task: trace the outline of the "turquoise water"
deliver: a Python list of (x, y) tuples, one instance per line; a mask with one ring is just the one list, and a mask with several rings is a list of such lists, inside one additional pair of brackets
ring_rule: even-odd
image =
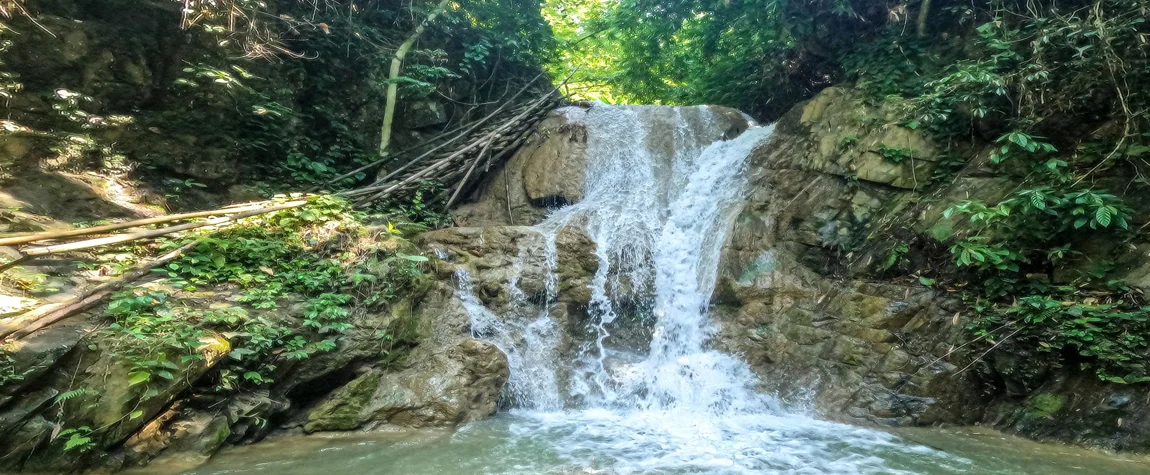
[[(938, 429), (911, 429), (883, 434), (881, 443), (860, 434), (871, 430), (841, 426), (844, 433), (829, 435), (819, 428), (804, 430), (799, 426), (780, 436), (793, 437), (792, 444), (773, 446), (777, 458), (748, 472), (719, 460), (740, 458), (736, 450), (709, 458), (699, 458), (697, 466), (681, 466), (676, 469), (645, 468), (640, 464), (660, 448), (637, 443), (632, 449), (651, 452), (624, 455), (617, 449), (607, 452), (593, 440), (574, 442), (570, 432), (577, 428), (551, 425), (525, 414), (502, 414), (491, 419), (466, 426), (457, 431), (431, 430), (315, 436), (288, 436), (249, 446), (224, 449), (206, 464), (188, 471), (175, 466), (154, 465), (139, 473), (199, 475), (247, 474), (290, 475), (330, 474), (335, 475), (529, 474), (718, 473), (811, 474), (834, 473), (901, 474), (1058, 474), (1123, 475), (1150, 474), (1150, 462), (1146, 458), (1121, 456), (1054, 444), (1040, 444), (980, 428)], [(816, 459), (806, 459), (804, 455), (785, 454), (789, 449), (801, 454), (808, 446), (819, 446)], [(858, 445), (852, 445), (849, 431), (860, 431)]]

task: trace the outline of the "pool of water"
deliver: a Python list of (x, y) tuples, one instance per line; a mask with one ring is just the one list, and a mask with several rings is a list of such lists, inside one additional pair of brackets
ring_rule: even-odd
[[(251, 446), (224, 449), (207, 463), (191, 470), (153, 464), (145, 473), (197, 475), (247, 474), (304, 475), (320, 474), (415, 475), (446, 474), (630, 474), (638, 473), (701, 474), (755, 473), (774, 474), (1086, 474), (1129, 475), (1150, 473), (1150, 459), (1122, 456), (1059, 445), (1037, 443), (979, 428), (935, 429), (916, 428), (885, 432), (820, 421), (801, 416), (755, 417), (745, 420), (701, 425), (695, 420), (676, 426), (675, 421), (647, 413), (633, 419), (615, 412), (585, 411), (578, 413), (508, 413), (452, 431), (430, 430), (314, 436), (285, 436)], [(747, 429), (754, 429), (759, 436), (752, 440), (746, 438)], [(727, 437), (727, 428), (739, 437)]]

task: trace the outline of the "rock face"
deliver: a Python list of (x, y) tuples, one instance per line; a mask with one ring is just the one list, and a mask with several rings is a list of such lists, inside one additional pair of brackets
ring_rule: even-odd
[[(538, 126), (537, 130), (517, 153), (498, 171), (489, 175), (479, 187), (472, 203), (461, 206), (452, 212), (457, 222), (467, 226), (512, 225), (530, 225), (539, 223), (549, 210), (583, 199), (585, 171), (587, 167), (587, 128), (580, 118), (595, 104), (583, 104), (555, 110)], [(707, 106), (728, 139), (738, 135), (748, 127), (748, 118), (736, 110), (719, 106)], [(653, 151), (670, 149), (676, 137), (666, 135), (674, 127), (651, 127), (652, 131), (664, 133), (651, 133), (643, 147)], [(678, 112), (672, 107), (632, 106), (649, 108), (652, 113), (645, 115), (646, 120), (674, 123)], [(698, 120), (694, 115), (686, 118)]]
[(495, 345), (469, 338), (468, 315), (449, 282), (436, 284), (437, 288), (428, 294), (419, 320), (422, 343), (406, 358), (409, 363), (398, 368), (373, 368), (333, 392), (310, 411), (303, 429), (307, 432), (379, 427), (385, 425), (409, 427), (452, 426), (491, 415), (495, 412), (499, 394), (509, 375), (506, 357)]
[[(887, 271), (891, 250), (897, 243), (916, 243), (904, 258), (922, 263), (947, 251), (941, 242), (962, 231), (965, 222), (941, 217), (944, 208), (974, 195), (989, 202), (1004, 197), (1016, 184), (985, 173), (987, 151), (951, 149), (950, 153), (977, 157), (945, 185), (924, 191), (939, 169), (940, 152), (915, 131), (894, 123), (892, 111), (867, 105), (857, 91), (832, 87), (780, 119), (772, 140), (752, 156), (750, 195), (724, 251), (720, 282), (715, 291), (713, 316), (721, 327), (714, 344), (725, 350), (743, 355), (760, 375), (765, 389), (791, 401), (809, 404), (825, 416), (846, 421), (889, 425), (956, 424), (988, 424), (1036, 438), (1050, 438), (1116, 449), (1139, 450), (1150, 448), (1150, 425), (1144, 415), (1150, 388), (1103, 383), (1091, 374), (1035, 364), (1051, 355), (1029, 355), (1016, 348), (983, 354), (984, 349), (971, 350), (966, 307), (947, 294), (923, 285), (913, 276)], [(1147, 260), (1135, 254), (1125, 264), (1135, 283)]]
[[(212, 341), (201, 340), (200, 359), (176, 366), (169, 378), (153, 378), (145, 384), (130, 384), (127, 365), (114, 354), (116, 334), (101, 330), (107, 326), (102, 311), (73, 317), (3, 347), (0, 356), (4, 379), (0, 381), (0, 445), (6, 448), (0, 459), (0, 470), (57, 473), (98, 466), (113, 470), (158, 459), (192, 465), (203, 462), (223, 445), (256, 442), (274, 430), (302, 427), (306, 432), (401, 427), (453, 426), (493, 414), (508, 373), (507, 358), (495, 345), (471, 339), (467, 315), (450, 279), (432, 282), (406, 300), (393, 302), (390, 314), (369, 314), (356, 318), (354, 329), (339, 339), (339, 349), (300, 360), (277, 359), (273, 384), (236, 393), (215, 391), (212, 368), (232, 350), (225, 335), (216, 335)], [(234, 305), (237, 291), (222, 288), (185, 294), (169, 289), (181, 302), (215, 308)], [(259, 318), (275, 320), (300, 319), (304, 307), (285, 300), (276, 311), (259, 311)], [(90, 440), (80, 448), (65, 448), (70, 428)]]

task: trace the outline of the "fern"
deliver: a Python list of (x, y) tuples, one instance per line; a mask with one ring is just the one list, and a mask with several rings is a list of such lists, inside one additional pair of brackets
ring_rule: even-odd
[(62, 404), (74, 398), (86, 395), (94, 395), (99, 393), (91, 388), (80, 388), (62, 393), (56, 396), (54, 400), (54, 404)]

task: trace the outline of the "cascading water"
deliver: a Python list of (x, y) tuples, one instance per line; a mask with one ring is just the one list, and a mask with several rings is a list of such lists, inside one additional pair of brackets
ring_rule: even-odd
[[(583, 122), (588, 131), (584, 197), (578, 203), (559, 209), (534, 229), (543, 234), (549, 269), (547, 299), (555, 297), (555, 237), (567, 226), (580, 226), (595, 243), (599, 266), (591, 287), (591, 335), (578, 361), (572, 363), (566, 389), (558, 384), (554, 341), (539, 337), (556, 330), (546, 311), (537, 318), (500, 318), (484, 308), (470, 292), (465, 273), (460, 275), (460, 293), (472, 318), (474, 336), (492, 341), (507, 353), (512, 373), (507, 390), (515, 408), (509, 412), (508, 435), (510, 444), (543, 444), (567, 466), (616, 473), (755, 473), (772, 472), (849, 473), (898, 473), (873, 454), (877, 451), (931, 451), (902, 444), (889, 434), (826, 422), (783, 411), (772, 397), (755, 391), (756, 379), (745, 362), (706, 346), (712, 329), (706, 308), (715, 282), (720, 252), (745, 190), (745, 160), (757, 146), (770, 138), (772, 127), (753, 127), (733, 140), (721, 141), (724, 132), (705, 107), (683, 108), (597, 105), (588, 110), (569, 109), (569, 120)], [(620, 316), (623, 300), (647, 299), (655, 320), (648, 349), (626, 348), (612, 344), (611, 328)]]

